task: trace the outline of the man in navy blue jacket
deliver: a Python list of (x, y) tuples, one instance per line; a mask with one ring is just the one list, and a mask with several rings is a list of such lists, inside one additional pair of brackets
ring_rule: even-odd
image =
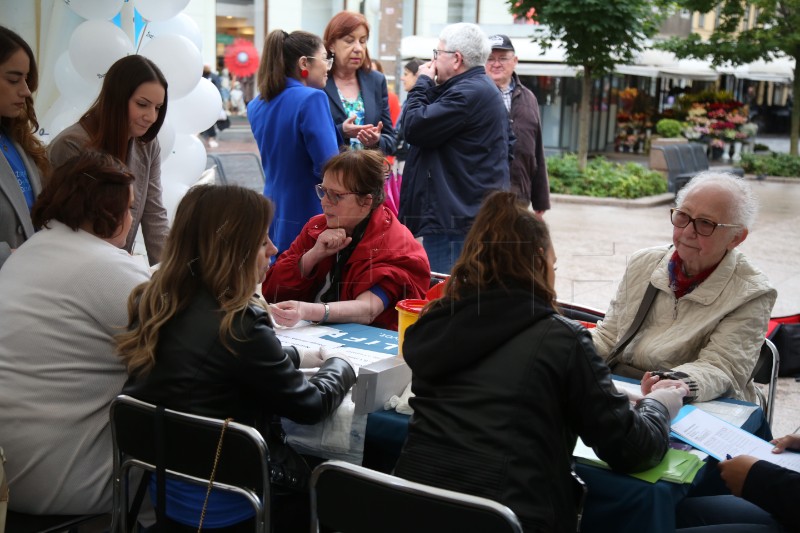
[(474, 24), (458, 23), (444, 27), (432, 61), (419, 67), (419, 79), (409, 93), (405, 106), (402, 125), (406, 141), (411, 145), (403, 174), (399, 218), (423, 244), (434, 272), (448, 273), (460, 253), (464, 240), (484, 197), (490, 190), (509, 190), (509, 140), (510, 132), (508, 114), (499, 91), (486, 74), (484, 66), (491, 50), (487, 36)]

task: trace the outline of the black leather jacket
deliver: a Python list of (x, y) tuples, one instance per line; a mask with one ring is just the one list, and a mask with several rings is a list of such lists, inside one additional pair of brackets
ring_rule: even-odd
[(271, 319), (263, 309), (251, 305), (242, 316), (234, 320), (234, 337), (227, 340), (230, 349), (221, 342), (219, 331), (221, 317), (217, 301), (207, 291), (200, 291), (193, 297), (189, 306), (169, 321), (160, 331), (155, 365), (148, 375), (131, 378), (122, 391), (138, 399), (189, 413), (223, 419), (232, 416), (236, 422), (259, 427), (263, 416), (278, 415), (303, 424), (317, 423), (333, 412), (340, 404), (355, 380), (355, 374), (348, 362), (338, 358), (327, 359), (316, 375), (308, 379), (297, 368), (297, 363), (283, 349), (273, 330)]
[(411, 405), (414, 409), (408, 436), (395, 472), (398, 476), (439, 487), (487, 497), (510, 507), (518, 516), (527, 532), (575, 532), (578, 489), (571, 475), (573, 449), (578, 435), (617, 471), (634, 472), (652, 467), (662, 459), (668, 448), (669, 417), (664, 405), (647, 398), (631, 409), (627, 396), (616, 391), (608, 368), (596, 353), (588, 332), (578, 324), (555, 314), (551, 308), (524, 290), (491, 290), (454, 302), (447, 300), (421, 317), (405, 334), (403, 354), (413, 373)]

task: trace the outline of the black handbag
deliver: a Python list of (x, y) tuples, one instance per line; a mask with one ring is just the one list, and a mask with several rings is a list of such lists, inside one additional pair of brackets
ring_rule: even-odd
[(311, 475), (311, 468), (301, 454), (289, 444), (279, 416), (273, 415), (270, 419), (267, 430), (267, 443), (269, 450), (269, 468), (270, 482), (273, 493), (279, 494), (306, 493)]

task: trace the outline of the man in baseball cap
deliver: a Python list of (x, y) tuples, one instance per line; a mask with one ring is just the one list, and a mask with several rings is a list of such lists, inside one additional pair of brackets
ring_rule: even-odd
[(539, 106), (535, 95), (521, 83), (515, 69), (518, 62), (513, 43), (507, 35), (499, 34), (488, 37), (492, 50), (486, 64), (486, 73), (494, 82), (500, 91), (511, 121), (511, 128), (517, 140), (514, 149), (514, 158), (511, 163), (510, 170), (511, 190), (517, 194), (523, 202), (531, 204), (535, 213), (541, 218), (550, 207), (548, 176), (542, 143), (542, 136)]

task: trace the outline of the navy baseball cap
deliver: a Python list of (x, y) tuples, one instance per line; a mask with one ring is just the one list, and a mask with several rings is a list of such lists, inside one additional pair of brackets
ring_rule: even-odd
[(516, 51), (510, 39), (507, 35), (500, 34), (496, 34), (489, 37), (489, 41), (493, 50), (497, 49), (502, 50), (507, 50)]

